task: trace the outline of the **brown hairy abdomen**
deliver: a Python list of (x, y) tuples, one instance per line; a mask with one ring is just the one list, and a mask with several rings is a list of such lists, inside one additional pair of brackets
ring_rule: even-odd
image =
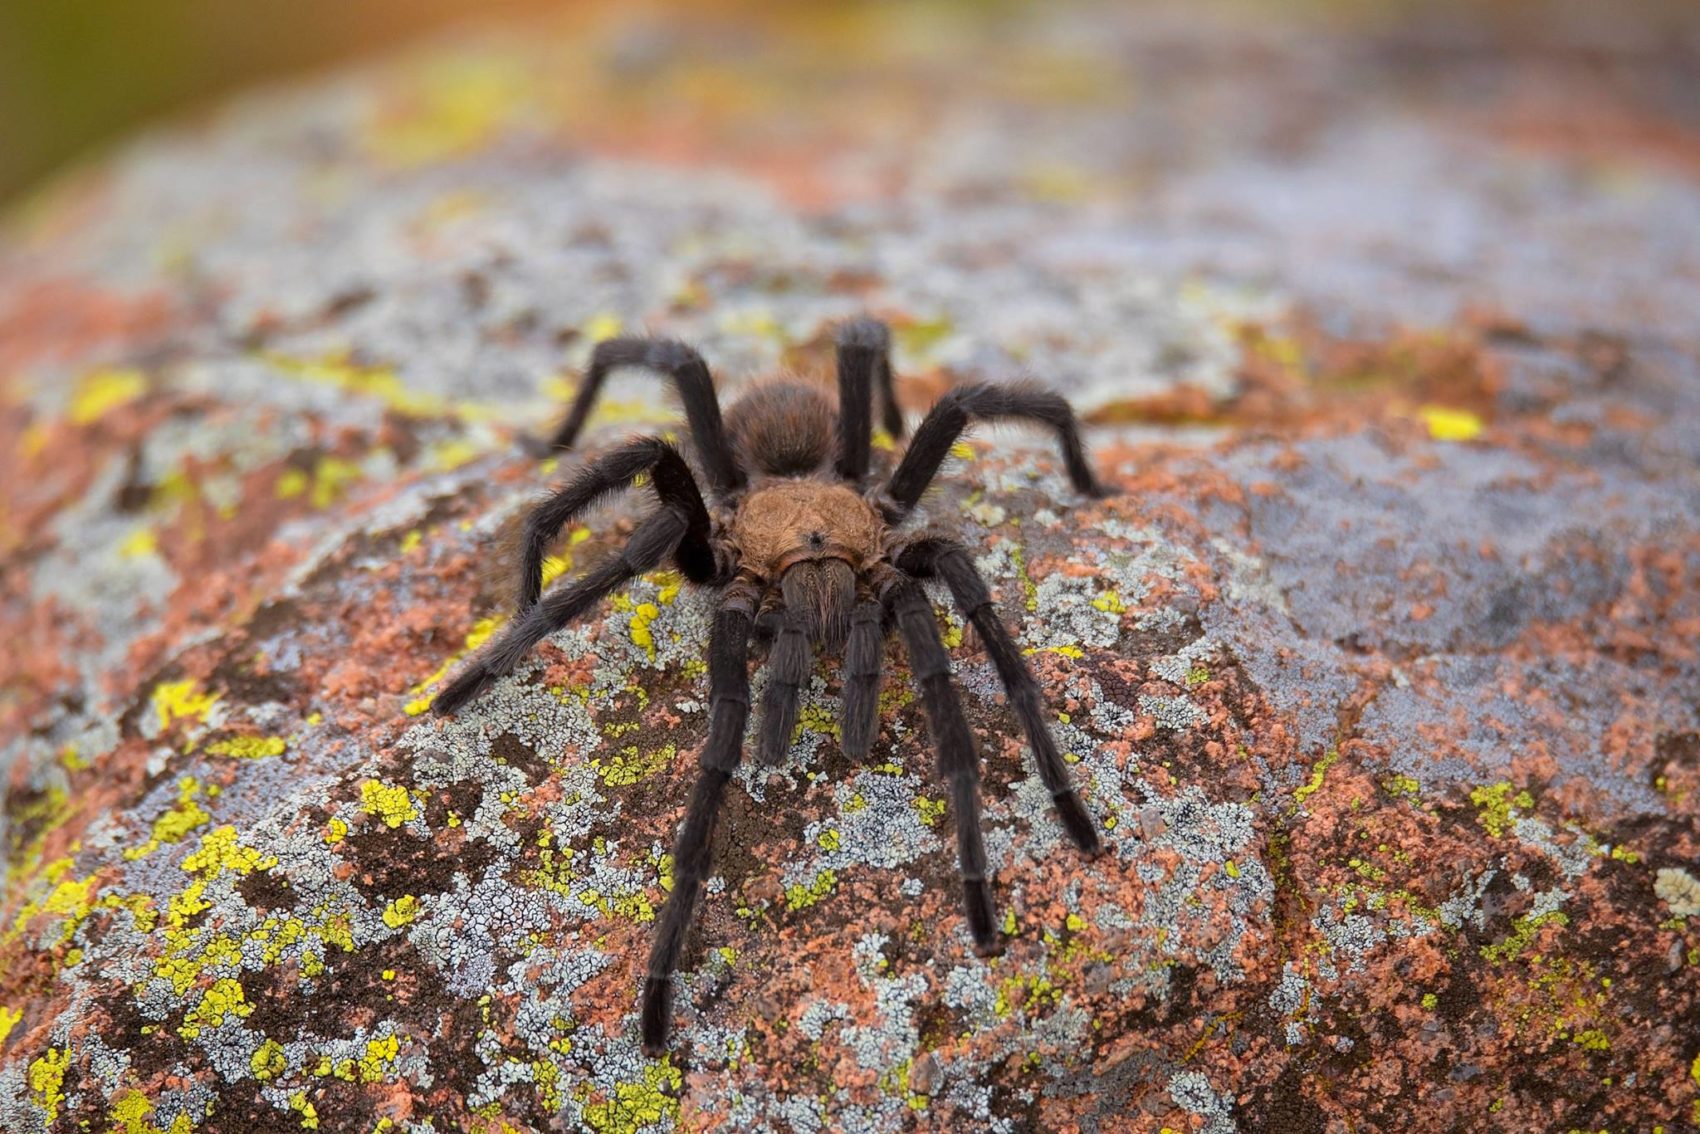
[(750, 389), (727, 413), (727, 430), (739, 460), (747, 470), (771, 476), (804, 476), (819, 470), (833, 457), (836, 415), (825, 394), (811, 387), (787, 382), (772, 382)]

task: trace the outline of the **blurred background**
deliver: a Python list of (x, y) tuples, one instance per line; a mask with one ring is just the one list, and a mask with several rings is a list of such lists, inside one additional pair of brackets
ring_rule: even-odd
[[(138, 123), (166, 116), (190, 117), (231, 90), (311, 72), (464, 22), (499, 21), (606, 5), (565, 0), (7, 0), (0, 4), (0, 205), (17, 198), (47, 175), (133, 130)], [(1308, 19), (1374, 23), (1418, 29), (1441, 29), (1460, 20), (1491, 27), (1508, 50), (1540, 40), (1554, 14), (1594, 24), (1603, 45), (1626, 23), (1692, 27), (1693, 0), (1638, 0), (1634, 4), (1529, 0), (1229, 0), (1202, 6), (1284, 25)], [(734, 20), (739, 9), (766, 9), (770, 18), (775, 5), (754, 0), (695, 0), (691, 3), (656, 1), (622, 6), (665, 18), (668, 10), (700, 18), (706, 8)], [(790, 9), (859, 9), (902, 6), (895, 0), (833, 0), (831, 4), (789, 5)], [(966, 6), (995, 10), (1022, 7), (1011, 0), (960, 0)], [(1695, 80), (1689, 113), (1700, 122), (1700, 80)], [(1572, 47), (1571, 63), (1588, 70), (1587, 50)], [(1678, 33), (1665, 41), (1680, 54), (1682, 38)], [(1671, 59), (1646, 61), (1662, 71)]]
[(0, 4), (0, 204), (15, 198), (56, 168), (96, 149), (145, 121), (213, 104), (222, 93), (271, 79), (310, 72), (467, 19), (495, 19), (563, 8), (562, 0), (7, 0)]

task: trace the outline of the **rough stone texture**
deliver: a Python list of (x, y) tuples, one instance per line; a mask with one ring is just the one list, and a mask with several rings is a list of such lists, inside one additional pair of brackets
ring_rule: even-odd
[[(1269, 23), (1263, 9), (912, 5), (641, 16), (598, 7), (516, 37), (468, 38), (231, 107), (191, 130), (154, 136), (13, 217), (0, 258), (0, 736), (8, 871), (0, 933), (0, 1125), (9, 1130), (910, 1129), (1229, 1131), (1694, 1130), (1700, 1118), (1700, 176), (1700, 33), (1691, 14), (1599, 7), (1402, 21), (1380, 12)], [(835, 667), (817, 671), (793, 758), (776, 773), (745, 768), (717, 836), (718, 870), (687, 957), (674, 1051), (646, 1061), (635, 1037), (636, 985), (705, 721), (704, 598), (656, 575), (549, 644), (456, 722), (419, 715), (435, 683), (502, 618), (501, 537), (550, 475), (512, 442), (551, 415), (597, 336), (643, 326), (696, 340), (730, 388), (781, 366), (819, 373), (835, 319), (867, 309), (892, 319), (911, 411), (958, 378), (1041, 374), (1092, 413), (1097, 459), (1122, 496), (1084, 506), (1025, 439), (982, 437), (926, 516), (973, 542), (1052, 699), (1058, 735), (1115, 850), (1087, 867), (1063, 844), (984, 657), (955, 634), (955, 665), (987, 758), (987, 831), (1010, 948), (990, 962), (968, 949), (924, 728), (894, 648), (877, 766), (849, 766), (834, 742)], [(624, 381), (591, 443), (670, 416), (649, 384)], [(637, 502), (597, 513), (559, 551), (569, 570), (616, 543)]]

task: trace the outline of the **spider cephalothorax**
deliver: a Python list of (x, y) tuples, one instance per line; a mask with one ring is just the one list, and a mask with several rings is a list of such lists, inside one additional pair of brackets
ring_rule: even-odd
[[(696, 351), (671, 340), (614, 339), (599, 344), (571, 410), (550, 445), (570, 449), (610, 371), (632, 365), (666, 374), (679, 389), (712, 513), (691, 464), (660, 437), (638, 438), (587, 464), (532, 512), (525, 525), (516, 619), (435, 700), (438, 714), (451, 714), (519, 662), (534, 645), (628, 581), (670, 559), (688, 581), (722, 591), (709, 636), (710, 720), (698, 778), (675, 846), (673, 890), (661, 915), (644, 985), (641, 1019), (644, 1045), (653, 1055), (664, 1048), (669, 1030), (672, 978), (709, 865), (710, 834), (726, 786), (740, 760), (749, 712), (749, 662), (753, 642), (771, 642), (756, 752), (763, 763), (779, 763), (787, 753), (816, 648), (842, 652), (845, 672), (840, 708), (842, 747), (851, 759), (866, 759), (872, 746), (887, 633), (895, 629), (907, 650), (953, 814), (965, 911), (976, 951), (986, 956), (1000, 951), (979, 821), (979, 754), (956, 692), (933, 609), (918, 581), (939, 577), (988, 650), (1069, 838), (1089, 856), (1101, 849), (1097, 832), (1078, 797), (1045, 720), (1039, 688), (964, 545), (943, 535), (898, 532), (959, 437), (975, 418), (1027, 419), (1055, 430), (1072, 484), (1088, 496), (1102, 492), (1086, 460), (1073, 413), (1060, 395), (1030, 386), (966, 385), (952, 389), (926, 415), (890, 476), (870, 476), (874, 400), (878, 397), (887, 433), (902, 437), (884, 324), (858, 319), (841, 328), (837, 343), (838, 405), (807, 385), (777, 382), (758, 386), (734, 403), (723, 422), (709, 371)], [(606, 495), (631, 486), (645, 473), (660, 506), (638, 525), (621, 554), (543, 596), (542, 573), (546, 549), (570, 519)]]

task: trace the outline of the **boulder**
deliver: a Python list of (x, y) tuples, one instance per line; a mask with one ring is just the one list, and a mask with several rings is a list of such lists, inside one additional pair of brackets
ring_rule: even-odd
[[(1700, 158), (1691, 95), (1700, 37), (1691, 9), (1648, 5), (1604, 23), (1575, 5), (1511, 14), (1280, 16), (1228, 4), (1167, 9), (1066, 2), (1038, 7), (929, 4), (644, 14), (618, 6), (424, 46), (150, 134), (13, 213), (0, 248), (0, 736), (7, 874), (0, 916), (0, 1125), (9, 1130), (888, 1130), (1275, 1131), (1694, 1128), (1700, 1125)], [(834, 325), (861, 312), (888, 319), (910, 422), (955, 381), (1041, 377), (1076, 402), (1112, 499), (1076, 498), (1042, 437), (980, 430), (924, 505), (922, 521), (969, 542), (1044, 689), (1048, 716), (1108, 852), (1085, 862), (1063, 838), (988, 658), (941, 590), (932, 591), (985, 765), (985, 827), (1005, 953), (976, 957), (960, 909), (950, 817), (902, 650), (892, 644), (873, 761), (853, 764), (836, 743), (839, 660), (817, 664), (788, 762), (740, 768), (715, 836), (716, 867), (685, 954), (669, 1052), (644, 1057), (636, 998), (706, 724), (708, 593), (655, 572), (558, 635), (454, 720), (425, 712), (441, 682), (509, 617), (513, 531), (534, 499), (583, 459), (528, 457), (600, 337), (651, 330), (696, 343), (726, 395), (779, 370), (827, 379)], [(581, 450), (680, 425), (655, 381), (621, 375)], [(558, 576), (612, 554), (646, 505), (634, 492), (575, 523), (553, 551)]]

